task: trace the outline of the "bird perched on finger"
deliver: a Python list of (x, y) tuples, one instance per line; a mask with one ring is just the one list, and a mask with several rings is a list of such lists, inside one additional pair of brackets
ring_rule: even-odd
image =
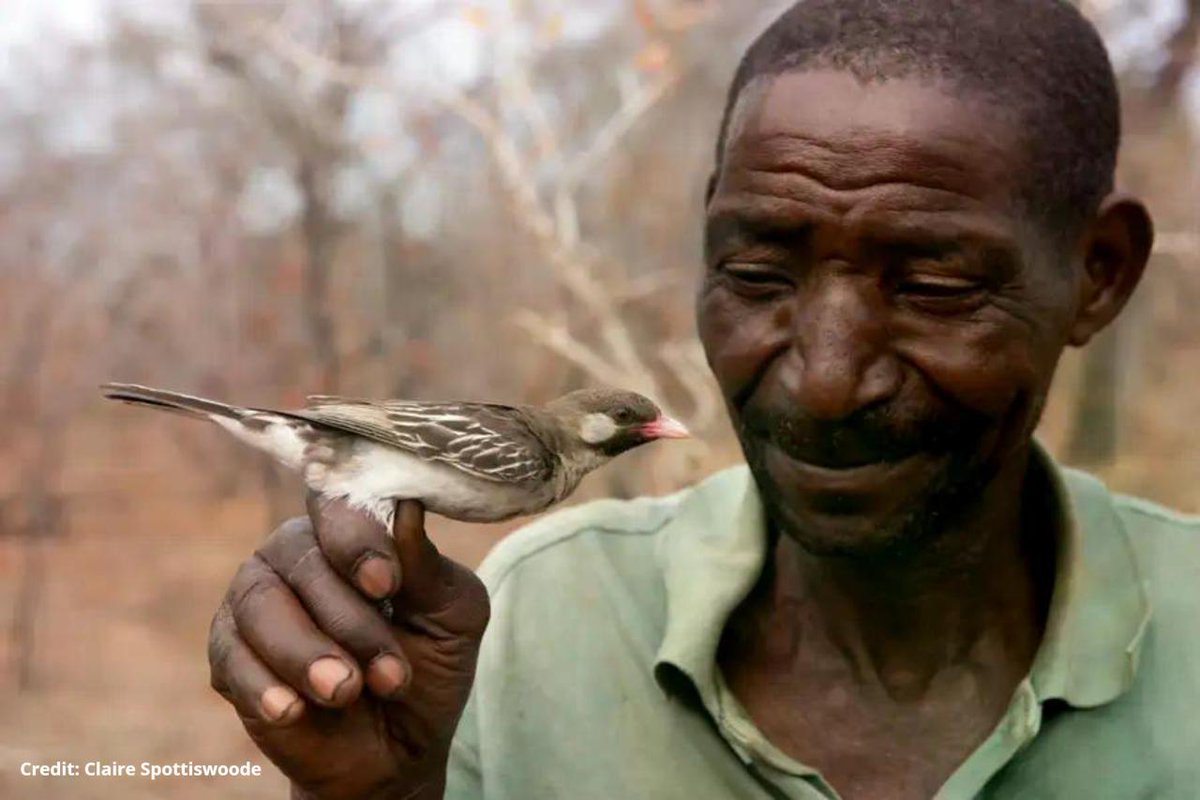
[(569, 496), (584, 476), (618, 455), (653, 440), (687, 437), (688, 430), (641, 394), (613, 389), (590, 389), (571, 392), (541, 407), (474, 402), (379, 401), (326, 396), (311, 396), (303, 409), (289, 411), (235, 406), (203, 398), (138, 385), (111, 383), (101, 387), (108, 398), (211, 420), (239, 440), (269, 454), (286, 467), (301, 473), (308, 487), (323, 498), (344, 498), (351, 506), (367, 511), (391, 531), (396, 500), (416, 499), (433, 513), (468, 522), (492, 522), (542, 511)]

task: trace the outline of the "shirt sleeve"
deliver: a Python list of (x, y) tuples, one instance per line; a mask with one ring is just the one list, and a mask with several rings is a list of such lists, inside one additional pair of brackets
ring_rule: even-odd
[(452, 742), (447, 770), (444, 800), (485, 800), (479, 750), (479, 737), (475, 693), (472, 692), (458, 725)]

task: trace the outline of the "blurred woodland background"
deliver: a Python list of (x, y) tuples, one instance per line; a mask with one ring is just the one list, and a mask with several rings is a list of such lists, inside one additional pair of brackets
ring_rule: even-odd
[[(0, 413), (8, 423), (0, 431), (0, 795), (7, 797), (283, 797), (285, 782), (271, 769), (260, 779), (82, 780), (20, 778), (19, 762), (69, 760), (238, 762), (258, 758), (234, 715), (208, 688), (204, 645), (209, 620), (234, 569), (278, 522), (303, 510), (296, 482), (207, 426), (104, 403), (95, 388), (106, 379), (142, 382), (257, 405), (299, 405), (306, 393), (541, 401), (581, 385), (610, 382), (652, 394), (700, 434), (696, 441), (649, 448), (589, 479), (577, 499), (672, 490), (739, 457), (692, 330), (692, 302), (699, 271), (701, 198), (724, 92), (742, 45), (787, 3), (698, 0), (61, 0), (4, 0), (0, 14)], [(1135, 303), (1112, 333), (1065, 360), (1040, 436), (1061, 459), (1098, 471), (1115, 487), (1200, 512), (1200, 247), (1200, 0), (1091, 0), (1083, 5), (1108, 38), (1124, 85), (1127, 129), (1120, 181), (1149, 200), (1160, 230), (1157, 254)], [(432, 533), (445, 551), (473, 565), (511, 526), (462, 526), (431, 519)]]

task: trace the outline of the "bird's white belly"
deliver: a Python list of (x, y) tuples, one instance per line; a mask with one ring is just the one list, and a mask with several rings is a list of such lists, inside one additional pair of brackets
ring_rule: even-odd
[(351, 505), (369, 511), (390, 530), (395, 501), (399, 499), (417, 499), (428, 511), (459, 520), (475, 522), (497, 521), (541, 510), (552, 501), (553, 487), (548, 486), (536, 496), (518, 487), (473, 476), (447, 465), (422, 459), (401, 450), (363, 439), (354, 439), (351, 451), (333, 464), (311, 463), (305, 467), (305, 479), (310, 487), (324, 496), (345, 498)]

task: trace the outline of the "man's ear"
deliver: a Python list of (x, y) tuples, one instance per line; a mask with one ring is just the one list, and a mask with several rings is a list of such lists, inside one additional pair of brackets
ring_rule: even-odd
[(1142, 202), (1128, 195), (1111, 194), (1102, 204), (1084, 240), (1084, 273), (1081, 280), (1079, 303), (1068, 341), (1075, 346), (1082, 346), (1115, 319), (1130, 297), (1141, 279), (1152, 249), (1154, 237), (1153, 224), (1148, 211)]

